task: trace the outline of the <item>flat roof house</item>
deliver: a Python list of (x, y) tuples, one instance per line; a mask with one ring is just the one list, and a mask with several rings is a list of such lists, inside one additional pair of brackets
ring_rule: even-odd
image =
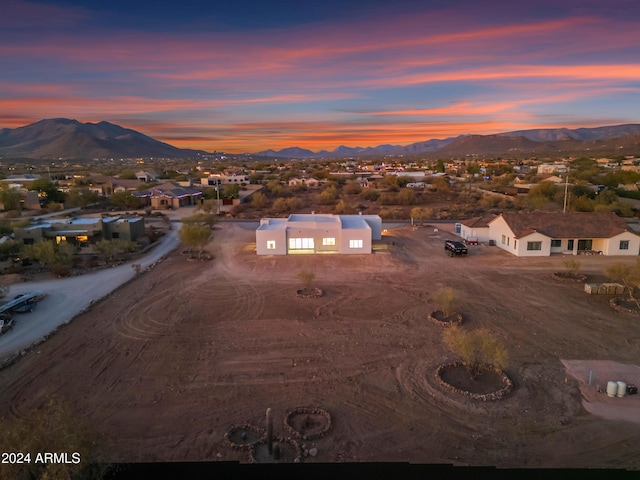
[(44, 219), (25, 227), (15, 227), (14, 232), (15, 239), (22, 244), (31, 244), (48, 239), (52, 239), (59, 243), (65, 241), (75, 244), (93, 244), (103, 239), (119, 239), (129, 241), (135, 241), (145, 233), (144, 217), (127, 215), (111, 216), (104, 215), (72, 218), (50, 219)]
[(517, 256), (548, 256), (554, 253), (571, 254), (593, 254), (637, 256), (640, 252), (640, 237), (629, 228), (625, 220), (612, 212), (586, 212), (552, 213), (532, 212), (534, 213), (502, 214), (489, 222), (489, 236), (497, 246)]
[(256, 233), (256, 254), (261, 255), (315, 254), (327, 253), (344, 254), (370, 254), (372, 250), (372, 240), (381, 240), (382, 220), (378, 215), (345, 215), (323, 214), (293, 214), (286, 218), (262, 218)]

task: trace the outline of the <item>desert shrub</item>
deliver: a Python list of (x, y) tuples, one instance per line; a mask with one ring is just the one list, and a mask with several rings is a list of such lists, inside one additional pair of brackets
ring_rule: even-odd
[(441, 288), (435, 291), (432, 296), (432, 299), (443, 313), (445, 315), (449, 315), (452, 311), (455, 304), (457, 300), (457, 296), (455, 291), (452, 288), (447, 287)]
[(506, 368), (509, 357), (506, 348), (486, 329), (480, 329), (469, 331), (463, 330), (455, 326), (448, 329), (443, 332), (443, 341), (452, 352), (459, 357), (469, 370), (470, 375), (474, 378), (478, 376), (482, 370), (482, 366), (488, 364), (500, 369)]
[(303, 271), (298, 272), (297, 276), (298, 278), (303, 284), (306, 288), (311, 288), (312, 285), (315, 278), (315, 274), (312, 272), (307, 270), (303, 270)]
[(377, 191), (372, 189), (366, 188), (365, 189), (364, 188), (360, 194), (360, 195), (364, 200), (371, 201), (377, 201), (380, 195), (381, 194)]
[(580, 270), (581, 266), (581, 262), (578, 260), (572, 259), (568, 259), (563, 262), (564, 265), (567, 270), (573, 272), (577, 272)]

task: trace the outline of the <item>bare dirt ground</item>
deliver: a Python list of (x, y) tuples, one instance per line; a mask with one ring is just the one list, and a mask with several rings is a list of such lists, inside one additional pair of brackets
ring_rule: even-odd
[[(554, 282), (550, 273), (564, 269), (562, 257), (519, 259), (495, 247), (472, 247), (467, 258), (446, 257), (442, 242), (449, 234), (431, 227), (390, 229), (373, 255), (256, 257), (254, 224), (222, 223), (217, 226), (209, 249), (213, 262), (189, 262), (178, 253), (97, 304), (14, 365), (0, 372), (0, 415), (22, 416), (55, 395), (68, 400), (77, 414), (114, 439), (107, 457), (118, 462), (247, 460), (247, 453), (227, 448), (222, 437), (231, 426), (249, 422), (261, 427), (267, 406), (273, 409), (276, 435), (285, 435), (283, 423), (287, 410), (299, 406), (318, 406), (332, 413), (333, 428), (326, 437), (312, 442), (319, 452), (304, 462), (382, 461), (513, 467), (575, 467), (640, 468), (640, 414), (640, 395), (614, 400), (585, 384), (592, 369), (600, 385), (614, 379), (640, 385), (636, 364), (640, 358), (640, 318), (610, 310), (607, 296), (587, 296), (581, 284)], [(441, 340), (442, 328), (425, 318), (435, 308), (430, 295), (444, 285), (455, 288), (461, 299), (457, 309), (465, 318), (464, 328), (488, 327), (507, 345), (511, 359), (507, 372), (516, 387), (505, 400), (484, 404), (441, 390), (432, 377), (437, 364), (452, 359)], [(296, 298), (297, 272), (312, 269), (325, 295), (319, 298)], [(602, 281), (603, 267), (622, 258), (581, 257), (582, 271), (593, 281)], [(623, 406), (625, 416), (603, 415)]]

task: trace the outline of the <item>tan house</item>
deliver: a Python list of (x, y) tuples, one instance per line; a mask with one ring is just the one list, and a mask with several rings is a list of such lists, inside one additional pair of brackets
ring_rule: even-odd
[(191, 187), (182, 186), (174, 182), (167, 182), (147, 190), (132, 192), (133, 195), (141, 199), (147, 204), (156, 209), (173, 209), (183, 207), (196, 205), (202, 196), (202, 189)]
[(554, 213), (532, 212), (534, 213), (502, 214), (489, 222), (489, 238), (498, 247), (516, 256), (548, 256), (552, 254), (592, 254), (637, 256), (640, 252), (640, 237), (629, 228), (625, 220), (612, 212), (586, 212)]
[(321, 183), (321, 181), (313, 177), (304, 176), (306, 177), (299, 177), (291, 178), (288, 182), (288, 186), (305, 186), (311, 188), (318, 187)]

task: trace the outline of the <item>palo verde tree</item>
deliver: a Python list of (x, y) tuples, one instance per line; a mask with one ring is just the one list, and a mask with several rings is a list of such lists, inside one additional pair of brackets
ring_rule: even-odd
[(436, 304), (442, 313), (447, 317), (452, 311), (454, 305), (457, 299), (457, 295), (453, 289), (449, 287), (444, 287), (446, 288), (441, 288), (435, 291), (432, 296), (432, 299)]
[(315, 278), (315, 274), (312, 272), (308, 270), (304, 270), (299, 272), (298, 272), (297, 276), (298, 278), (303, 284), (307, 289), (311, 289), (313, 285), (313, 282)]
[(621, 281), (626, 288), (630, 299), (637, 305), (638, 309), (640, 309), (640, 300), (635, 298), (634, 293), (635, 289), (640, 287), (640, 259), (636, 259), (635, 263), (632, 264), (628, 264), (620, 262), (613, 264), (606, 268), (604, 272), (607, 277), (615, 281)]
[(506, 368), (509, 359), (507, 349), (486, 329), (480, 329), (467, 331), (454, 326), (443, 332), (443, 341), (447, 346), (463, 363), (467, 368), (472, 379), (475, 379), (482, 371), (484, 365), (491, 365), (497, 368), (502, 369)]
[(183, 224), (179, 232), (180, 241), (189, 248), (195, 248), (198, 252), (198, 257), (201, 259), (204, 248), (211, 239), (212, 237), (212, 233), (211, 228), (205, 225), (201, 225), (196, 223), (183, 223)]

